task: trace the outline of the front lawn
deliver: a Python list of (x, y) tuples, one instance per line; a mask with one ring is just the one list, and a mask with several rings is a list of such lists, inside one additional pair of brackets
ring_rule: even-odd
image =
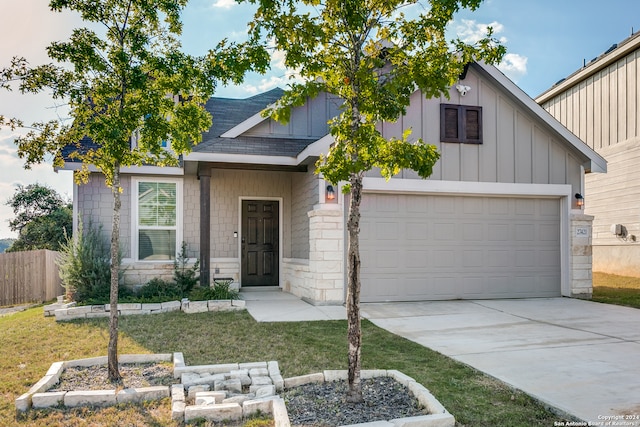
[[(331, 321), (280, 323), (256, 323), (246, 311), (225, 313), (215, 312), (192, 314), (176, 312), (157, 315), (125, 316), (120, 317), (120, 353), (150, 353), (183, 352), (187, 365), (204, 364), (277, 360), (285, 377), (317, 372), (327, 369), (346, 369), (346, 321)], [(548, 426), (561, 419), (527, 396), (464, 365), (377, 327), (368, 321), (363, 321), (363, 368), (397, 369), (416, 379), (427, 387), (456, 418), (460, 426)], [(45, 374), (51, 363), (57, 361), (105, 355), (108, 338), (108, 319), (99, 319), (59, 323), (43, 316), (43, 309), (39, 307), (0, 318), (0, 425), (12, 425), (15, 421), (14, 400)], [(140, 406), (123, 406), (119, 408), (33, 411), (24, 419), (18, 419), (17, 426), (131, 425), (140, 426), (178, 426), (171, 418), (170, 400)]]
[(597, 272), (593, 272), (593, 295), (592, 300), (598, 302), (627, 306), (636, 308), (640, 308), (640, 278), (621, 276)]

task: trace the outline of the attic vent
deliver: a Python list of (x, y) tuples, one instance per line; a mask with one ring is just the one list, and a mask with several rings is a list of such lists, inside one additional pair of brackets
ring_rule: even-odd
[(618, 46), (617, 44), (613, 44), (610, 48), (605, 51), (604, 54), (607, 54), (611, 52), (617, 48)]

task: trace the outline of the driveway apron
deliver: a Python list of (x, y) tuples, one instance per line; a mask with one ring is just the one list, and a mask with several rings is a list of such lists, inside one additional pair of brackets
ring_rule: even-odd
[(455, 359), (497, 378), (555, 408), (596, 425), (615, 425), (640, 426), (640, 310), (568, 298), (541, 299), (386, 303), (362, 304), (362, 314), (376, 325)]

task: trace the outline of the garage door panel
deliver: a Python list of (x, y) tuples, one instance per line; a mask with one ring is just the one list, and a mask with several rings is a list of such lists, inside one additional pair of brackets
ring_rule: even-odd
[(488, 241), (499, 241), (506, 242), (511, 240), (514, 238), (511, 234), (511, 226), (508, 224), (501, 224), (493, 223), (488, 225)]
[(482, 213), (484, 208), (483, 203), (484, 200), (479, 198), (462, 198), (462, 204), (463, 208), (462, 210), (465, 215), (477, 215)]
[(438, 222), (434, 224), (434, 239), (437, 241), (449, 241), (455, 238), (457, 238), (456, 233), (457, 225), (449, 222)]
[(481, 241), (485, 239), (483, 231), (484, 229), (484, 225), (480, 223), (463, 223), (462, 226), (462, 239), (466, 242)]
[(515, 209), (515, 214), (518, 215), (530, 216), (532, 212), (535, 212), (536, 208), (536, 200), (532, 199), (519, 199), (515, 201), (514, 207)]
[(515, 225), (515, 239), (518, 241), (523, 241), (530, 242), (535, 240), (536, 232), (536, 228), (534, 224), (527, 223), (525, 224), (520, 223)]
[(560, 269), (560, 252), (556, 250), (542, 250), (542, 249), (538, 251), (538, 257), (539, 265), (543, 267), (548, 267)]
[(557, 200), (549, 199), (543, 199), (539, 201), (537, 211), (541, 217), (549, 217), (553, 219), (557, 218), (559, 214), (559, 206)]
[(462, 255), (462, 268), (481, 268), (484, 264), (483, 251), (479, 250), (463, 250)]
[(405, 267), (411, 269), (411, 268), (416, 269), (423, 269), (426, 264), (428, 263), (430, 251), (426, 250), (408, 250), (406, 252), (405, 263)]
[(406, 212), (409, 214), (416, 214), (416, 216), (422, 216), (427, 214), (429, 206), (426, 198), (408, 198), (406, 205)]
[(508, 215), (510, 206), (509, 205), (508, 199), (492, 199), (488, 207), (488, 214), (492, 216), (497, 216)]
[(510, 268), (514, 266), (515, 262), (515, 258), (513, 255), (513, 253), (507, 250), (489, 250), (486, 252), (487, 256), (485, 265), (491, 268)]
[(541, 241), (555, 241), (558, 239), (559, 231), (559, 224), (551, 223), (542, 223), (538, 229), (539, 237)]
[(444, 269), (449, 270), (456, 266), (456, 261), (455, 252), (451, 250), (441, 249), (435, 249), (431, 251), (431, 256), (423, 266), (423, 268), (430, 266), (429, 271), (436, 271), (439, 269)]
[(451, 214), (455, 213), (455, 200), (449, 197), (439, 196), (433, 196), (430, 200), (433, 205), (433, 213), (438, 214)]
[(378, 221), (374, 230), (374, 238), (378, 240), (398, 240), (398, 229), (402, 226), (396, 222), (390, 222)]
[(515, 256), (515, 267), (526, 268), (534, 267), (536, 264), (536, 260), (535, 251), (532, 249), (519, 249), (514, 252)]
[(404, 227), (404, 231), (405, 235), (408, 240), (415, 240), (420, 241), (428, 239), (428, 232), (429, 228), (427, 224), (425, 224), (423, 220), (422, 222), (410, 221), (406, 222)]
[(465, 295), (474, 296), (478, 296), (484, 294), (485, 289), (484, 284), (485, 279), (483, 277), (476, 276), (472, 277), (462, 277), (462, 293), (457, 296), (461, 298)]
[[(361, 239), (362, 272), (363, 282), (362, 301), (383, 301), (503, 298), (560, 296), (560, 242), (559, 199), (439, 196), (365, 194), (362, 206)], [(385, 211), (377, 210), (380, 205), (388, 206)]]
[(391, 269), (396, 270), (402, 267), (398, 262), (399, 257), (396, 251), (383, 250), (379, 250), (375, 252), (375, 264), (380, 270)]
[(546, 292), (548, 297), (557, 296), (557, 280), (555, 275), (540, 275), (536, 277), (536, 286), (535, 291), (543, 293)]
[(367, 294), (376, 295), (375, 301), (388, 301), (397, 299), (402, 293), (399, 288), (399, 279), (396, 277), (383, 277), (381, 276), (376, 278), (369, 278), (362, 281), (362, 285), (361, 292)]

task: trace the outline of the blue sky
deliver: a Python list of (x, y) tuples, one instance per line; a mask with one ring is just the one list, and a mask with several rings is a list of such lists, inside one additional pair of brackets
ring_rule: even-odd
[[(473, 40), (488, 24), (494, 28), (495, 36), (503, 41), (508, 53), (499, 68), (533, 98), (551, 87), (554, 83), (579, 69), (583, 63), (601, 54), (613, 44), (618, 43), (640, 29), (640, 0), (486, 0), (476, 12), (461, 11), (450, 27), (451, 35), (458, 34), (462, 39)], [(0, 67), (6, 66), (14, 55), (26, 56), (33, 65), (46, 62), (45, 48), (50, 41), (67, 39), (72, 28), (82, 24), (76, 15), (52, 13), (48, 9), (46, 0), (13, 0), (3, 2), (3, 12), (0, 17)], [(246, 24), (251, 18), (253, 9), (251, 5), (238, 5), (232, 0), (191, 0), (183, 14), (183, 48), (190, 54), (201, 54), (222, 39), (241, 40), (245, 34)], [(0, 237), (16, 237), (8, 230), (8, 220), (14, 216), (5, 202), (14, 194), (16, 184), (45, 183), (70, 198), (72, 194), (72, 178), (69, 172), (54, 173), (50, 164), (44, 164), (26, 172), (17, 156), (13, 140), (15, 133), (5, 129), (0, 131)], [(0, 92), (0, 115), (21, 117), (27, 122), (64, 116), (64, 107), (57, 106), (46, 96), (21, 96), (15, 93)], [(244, 84), (234, 87), (220, 87), (215, 95), (229, 97), (245, 97), (276, 87), (286, 85), (288, 74), (280, 65), (279, 57), (275, 55), (272, 62), (272, 71), (266, 76), (250, 75)]]

